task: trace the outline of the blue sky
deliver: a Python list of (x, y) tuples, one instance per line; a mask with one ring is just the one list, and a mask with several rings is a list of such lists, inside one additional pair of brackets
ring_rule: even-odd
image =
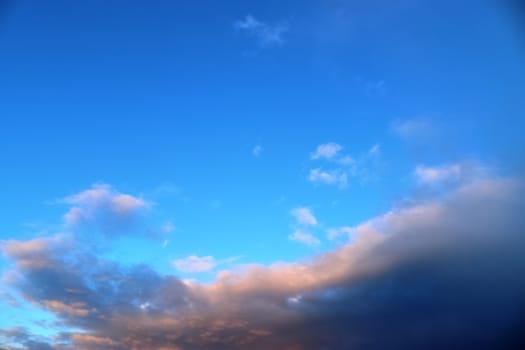
[[(124, 270), (143, 263), (158, 274), (214, 285), (221, 271), (241, 269), (246, 266), (309, 261), (320, 254), (330, 254), (353, 242), (359, 226), (394, 209), (434, 200), (438, 201), (472, 182), (503, 177), (519, 178), (524, 170), (525, 50), (518, 9), (499, 1), (269, 1), (18, 1), (0, 1), (0, 189), (3, 199), (0, 235), (4, 253), (0, 266), (5, 278), (0, 297), (8, 316), (0, 316), (0, 328), (25, 327), (35, 336), (47, 336), (71, 327), (98, 336), (98, 328), (71, 321), (49, 299), (38, 300), (6, 276), (18, 268), (18, 275), (29, 273), (20, 266), (20, 249), (12, 245), (42, 238), (37, 245), (55, 246), (55, 240), (73, 240), (72, 245), (103, 262), (119, 264)], [(42, 327), (34, 323), (44, 318), (62, 324)], [(4, 295), (18, 298), (24, 307), (14, 307)], [(89, 338), (74, 338), (71, 334), (66, 342), (87, 343)]]

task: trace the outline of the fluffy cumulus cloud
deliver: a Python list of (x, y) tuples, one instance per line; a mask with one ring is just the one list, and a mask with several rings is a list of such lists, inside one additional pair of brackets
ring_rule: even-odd
[(127, 194), (122, 194), (116, 191), (106, 184), (96, 184), (91, 188), (74, 195), (65, 198), (61, 201), (72, 206), (64, 216), (65, 224), (71, 229), (94, 228), (108, 235), (122, 233), (132, 228), (139, 218), (149, 206), (150, 204), (144, 200)]
[(234, 22), (234, 28), (257, 40), (260, 47), (269, 47), (284, 44), (284, 36), (289, 29), (289, 25), (285, 22), (277, 23), (267, 23), (257, 19), (251, 15), (247, 15), (243, 18)]
[(14, 330), (3, 330), (1, 336), (22, 349), (32, 349), (27, 341), (37, 341), (52, 349), (204, 349), (301, 350), (334, 349), (442, 349), (450, 348), (501, 349), (522, 349), (525, 306), (525, 258), (521, 248), (525, 246), (524, 189), (520, 181), (502, 178), (482, 178), (463, 183), (445, 196), (393, 209), (352, 228), (352, 239), (335, 249), (316, 256), (311, 261), (292, 263), (282, 262), (267, 266), (247, 265), (240, 270), (222, 271), (213, 283), (207, 284), (182, 280), (172, 275), (161, 275), (147, 266), (122, 266), (91, 255), (70, 237), (62, 235), (26, 241), (11, 240), (2, 244), (2, 253), (12, 262), (11, 269), (3, 276), (5, 284), (19, 291), (24, 299), (54, 314), (63, 328), (57, 335), (44, 341)]

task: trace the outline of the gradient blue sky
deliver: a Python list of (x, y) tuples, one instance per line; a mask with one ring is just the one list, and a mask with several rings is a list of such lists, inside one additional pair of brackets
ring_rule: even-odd
[[(138, 222), (124, 228), (138, 235), (118, 234), (107, 238), (100, 227), (86, 227), (99, 249), (97, 255), (125, 264), (146, 263), (160, 273), (211, 282), (218, 270), (238, 264), (302, 261), (341, 244), (341, 240), (329, 238), (330, 229), (356, 226), (411, 198), (440, 195), (448, 185), (430, 186), (432, 181), (457, 181), (479, 174), (515, 175), (523, 172), (525, 89), (525, 39), (517, 9), (502, 1), (165, 1), (26, 1), (0, 1), (0, 191), (3, 201), (0, 240), (27, 240), (69, 230), (63, 215), (76, 205), (90, 205), (69, 196), (91, 189), (106, 191), (108, 197), (128, 194), (143, 204)], [(44, 311), (30, 309), (9, 311), (9, 319), (0, 315), (0, 328), (12, 325), (14, 318), (25, 328)], [(193, 255), (216, 267), (199, 273), (178, 270), (175, 262)], [(0, 269), (7, 270), (10, 262), (0, 258)]]

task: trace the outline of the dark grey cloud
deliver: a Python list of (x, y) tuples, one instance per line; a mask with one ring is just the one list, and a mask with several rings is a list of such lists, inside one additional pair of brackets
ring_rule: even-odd
[[(316, 350), (321, 349), (465, 349), (520, 349), (524, 343), (521, 334), (525, 319), (525, 256), (521, 253), (525, 243), (525, 206), (523, 186), (518, 181), (498, 178), (475, 180), (436, 200), (420, 202), (409, 207), (395, 209), (354, 228), (356, 233), (352, 241), (331, 252), (317, 256), (311, 262), (249, 267), (242, 271), (223, 271), (214, 283), (207, 285), (183, 281), (174, 276), (161, 275), (145, 265), (126, 267), (103, 260), (78, 247), (65, 235), (25, 242), (13, 241), (4, 243), (3, 252), (15, 264), (6, 279), (9, 285), (19, 290), (25, 299), (58, 315), (59, 325), (81, 329), (81, 333), (63, 329), (61, 334), (47, 345), (57, 349), (189, 349), (195, 350), (250, 349)], [(26, 339), (15, 338), (24, 349), (32, 349)]]

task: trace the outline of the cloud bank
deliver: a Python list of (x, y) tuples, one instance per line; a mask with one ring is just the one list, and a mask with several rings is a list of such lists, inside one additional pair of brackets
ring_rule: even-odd
[[(68, 234), (25, 241), (10, 240), (2, 243), (2, 252), (13, 264), (3, 277), (4, 283), (20, 293), (25, 300), (56, 315), (58, 334), (38, 343), (50, 349), (252, 349), (256, 350), (277, 349), (429, 349), (462, 348), (489, 349), (500, 348), (517, 349), (524, 344), (520, 334), (525, 316), (525, 256), (521, 253), (525, 243), (524, 190), (520, 181), (506, 178), (482, 178), (463, 184), (445, 196), (394, 209), (348, 230), (352, 232), (350, 240), (334, 250), (319, 255), (305, 262), (245, 266), (241, 270), (221, 271), (214, 283), (206, 284), (182, 280), (173, 275), (161, 275), (145, 265), (123, 266), (92, 255)], [(37, 349), (27, 342), (34, 338), (13, 330), (4, 330), (1, 335), (20, 349)]]

